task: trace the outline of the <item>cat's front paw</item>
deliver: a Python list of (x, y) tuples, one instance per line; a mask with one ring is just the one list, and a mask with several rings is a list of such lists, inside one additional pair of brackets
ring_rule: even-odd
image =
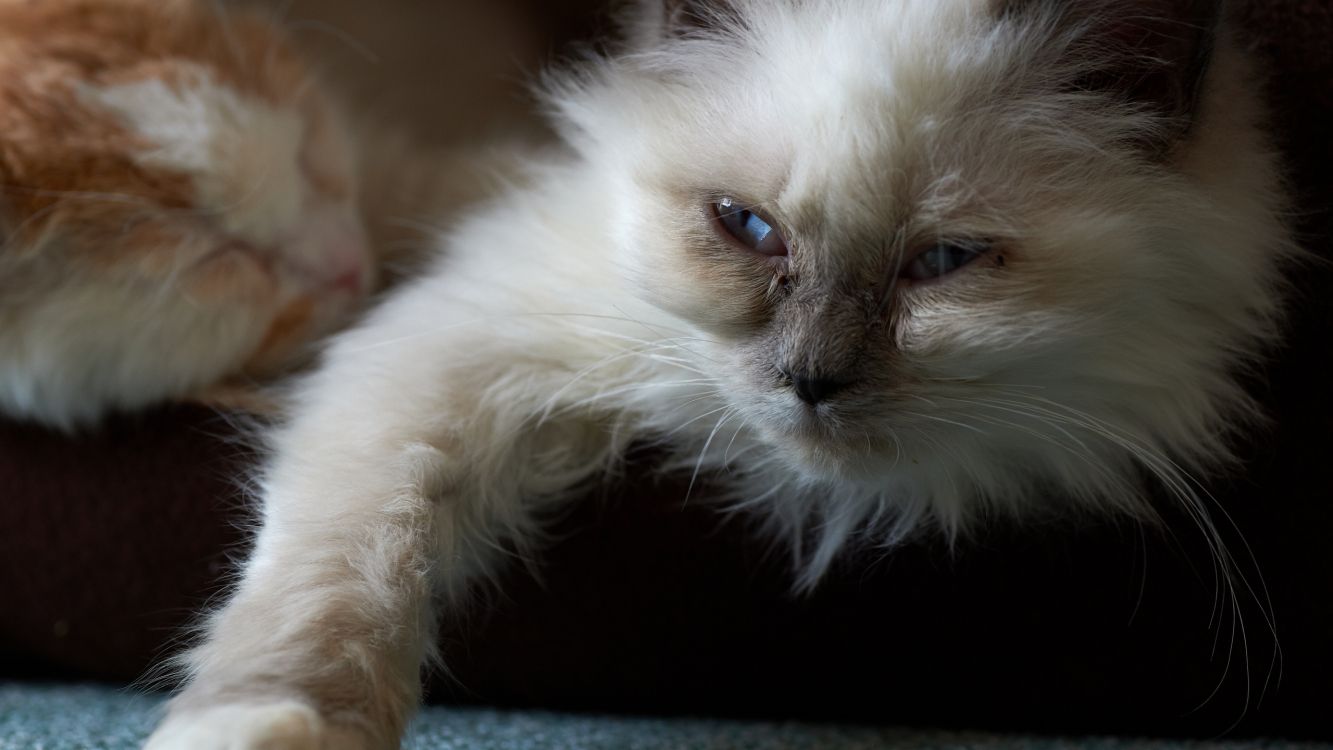
[(144, 750), (372, 750), (372, 746), (360, 733), (331, 725), (312, 708), (293, 700), (279, 703), (256, 705), (234, 705), (187, 711), (173, 712), (147, 741)]

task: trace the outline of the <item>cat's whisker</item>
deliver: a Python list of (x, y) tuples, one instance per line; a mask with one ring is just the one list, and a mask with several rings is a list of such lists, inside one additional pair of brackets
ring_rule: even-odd
[(682, 339), (703, 341), (713, 344), (719, 344), (717, 342), (695, 336), (690, 337), (664, 335), (668, 333), (694, 333), (685, 329), (669, 327), (659, 323), (650, 324), (640, 319), (629, 316), (619, 306), (615, 306), (616, 311), (623, 313), (617, 316), (600, 313), (554, 312), (529, 313), (534, 316), (575, 317), (634, 323), (656, 335), (656, 341)]
[(714, 439), (725, 423), (734, 416), (736, 410), (731, 407), (727, 407), (705, 440), (696, 459), (694, 468), (681, 507), (687, 506), (701, 471), (705, 459)]
[[(945, 442), (938, 439), (925, 430), (918, 429), (914, 431), (917, 437), (931, 445), (939, 454), (958, 458), (956, 451), (952, 450)], [(963, 494), (957, 481), (950, 472), (940, 472), (949, 483), (953, 492), (953, 504), (957, 505)], [(963, 466), (965, 472), (967, 470), (965, 463), (955, 460), (954, 464)], [(952, 532), (949, 536), (952, 545)]]
[(233, 212), (243, 209), (261, 195), (267, 186), (276, 166), (266, 163), (263, 169), (255, 173), (248, 186), (241, 190), (235, 198), (228, 203), (219, 203), (195, 209), (196, 215), (215, 217), (221, 217)]
[[(689, 350), (679, 346), (676, 342), (681, 341), (705, 341), (707, 340), (684, 336), (672, 336), (653, 339), (648, 339), (606, 329), (583, 324), (575, 324), (574, 329), (594, 334), (597, 337), (612, 338), (646, 345), (650, 344), (666, 347), (674, 347), (691, 354)], [(570, 313), (579, 317), (590, 317), (592, 316)], [(629, 319), (624, 319), (628, 322), (639, 322)], [(551, 315), (549, 313), (544, 313), (537, 316)]]
[[(570, 402), (561, 406), (559, 411), (564, 412), (576, 411), (609, 399), (616, 399), (621, 396), (638, 393), (659, 393), (666, 390), (673, 390), (680, 387), (694, 385), (717, 385), (716, 381), (709, 379), (695, 379), (676, 381), (655, 381), (643, 383), (636, 383), (599, 391), (593, 395), (581, 400)], [(716, 390), (711, 390), (706, 394), (699, 395), (716, 396)]]
[(588, 376), (620, 361), (640, 355), (642, 352), (636, 349), (631, 349), (614, 353), (599, 360), (575, 373), (573, 377), (561, 387), (553, 392), (549, 398), (535, 411), (538, 416), (534, 424), (539, 427), (550, 418), (552, 411), (568, 391)]
[(736, 414), (741, 417), (739, 423), (736, 429), (723, 452), (722, 466), (727, 473), (731, 473), (730, 459), (731, 451), (735, 443), (742, 431), (744, 431), (747, 425), (743, 416), (738, 409)]
[(698, 415), (682, 423), (672, 430), (665, 433), (662, 438), (669, 438), (675, 435), (701, 420), (728, 409), (733, 408), (729, 406), (722, 406)]
[[(1168, 458), (1155, 451), (1101, 419), (1046, 398), (1028, 395), (1025, 399), (1045, 407), (1046, 413), (1101, 435), (1135, 456), (1179, 502), (1201, 531), (1213, 557), (1215, 568), (1225, 586), (1220, 602), (1226, 601), (1232, 610), (1232, 617), (1242, 619), (1233, 636), (1240, 638), (1240, 646), (1246, 659), (1246, 680), (1245, 711), (1252, 700), (1248, 633), (1244, 625), (1237, 584), (1243, 588), (1258, 608), (1273, 641), (1273, 654), (1260, 698), (1266, 693), (1276, 674), (1280, 681), (1282, 650), (1273, 616), (1271, 596), (1256, 557), (1240, 529), (1222, 504), (1199, 482)], [(1204, 497), (1219, 510), (1241, 542), (1259, 581), (1260, 589), (1256, 590), (1245, 573), (1237, 565), (1203, 502)], [(1204, 704), (1221, 690), (1220, 683)]]
[[(889, 473), (896, 472), (900, 465), (903, 457), (904, 451), (902, 441), (895, 429), (889, 427), (885, 430), (894, 445), (894, 457), (893, 462), (888, 469)], [(867, 431), (865, 435), (867, 442), (867, 453), (872, 452), (874, 447), (871, 435)]]
[[(670, 415), (674, 414), (702, 402), (711, 401), (716, 401), (718, 398), (718, 394), (715, 390), (711, 390), (695, 395), (683, 402), (673, 404), (670, 408), (666, 410), (665, 414)], [(700, 416), (707, 416), (717, 411), (715, 410)]]
[[(30, 216), (21, 221), (9, 230), (9, 235), (5, 240), (4, 244), (0, 246), (6, 253), (13, 252), (13, 245), (21, 241), (22, 234), (27, 231), (30, 226), (38, 223), (59, 209), (59, 205), (52, 205), (35, 212)], [(31, 242), (31, 246), (40, 247), (50, 238), (49, 231)]]
[(1024, 395), (1033, 392), (1043, 392), (1049, 389), (1045, 385), (1029, 385), (1010, 383), (993, 383), (986, 380), (984, 374), (975, 376), (939, 377), (931, 377), (923, 378), (926, 382), (937, 383), (947, 385), (960, 385), (983, 388), (988, 391), (995, 390), (1009, 392), (1017, 392)]
[[(0, 193), (19, 193), (40, 197), (52, 197), (66, 199), (73, 199), (139, 206), (158, 212), (165, 210), (160, 205), (147, 198), (129, 193), (121, 193), (98, 191), (87, 191), (66, 189), (36, 188), (13, 184), (0, 185)], [(60, 206), (56, 204), (49, 209), (56, 209)]]
[(900, 410), (899, 413), (925, 420), (951, 425), (983, 436), (987, 434), (985, 431), (978, 428), (973, 425), (970, 425), (943, 417), (905, 410)]
[(341, 44), (365, 62), (371, 65), (382, 65), (382, 59), (366, 44), (362, 42), (345, 29), (330, 23), (314, 19), (303, 19), (284, 23), (283, 28), (289, 33), (295, 35), (308, 31), (319, 33)]
[[(227, 7), (228, 3), (226, 0), (210, 0), (206, 5), (210, 11), (220, 35), (227, 47), (233, 59), (243, 64), (245, 60), (244, 50), (236, 33), (235, 23), (231, 13)], [(289, 5), (294, 0), (282, 0)]]
[[(1077, 448), (1061, 442), (1056, 437), (1031, 426), (1009, 419), (977, 414), (972, 415), (973, 418), (1001, 427), (1013, 429), (1068, 452), (1078, 458), (1091, 469), (1110, 481), (1118, 481), (1117, 477), (1099, 460), (1097, 455), (1085, 444), (1059, 425), (1049, 420), (1034, 415), (1011, 409), (1002, 409), (1002, 411), (1031, 418), (1053, 428), (1062, 435), (1068, 436)], [(982, 400), (945, 399), (967, 404), (976, 408), (996, 408), (992, 405)]]
[[(1002, 404), (995, 399), (971, 398), (973, 399), (939, 396), (939, 400), (999, 411), (1036, 420), (1050, 427), (1069, 440), (1080, 449), (1076, 451), (1070, 449), (1072, 453), (1083, 458), (1088, 463), (1105, 473), (1106, 469), (1097, 460), (1096, 455), (1089, 446), (1057, 421), (1032, 411), (1027, 411)], [(1053, 437), (1035, 429), (1010, 421), (1003, 421), (1002, 423), (1024, 431), (1028, 434), (1058, 446), (1068, 448)]]
[(259, 62), (257, 70), (266, 76), (272, 76), (275, 69), (275, 64), (279, 56), (280, 50), (280, 45), (279, 40), (276, 36), (266, 40), (267, 44), (262, 60)]
[[(671, 337), (662, 335), (663, 330), (670, 330), (665, 328), (660, 324), (653, 324), (634, 318), (627, 313), (618, 304), (614, 308), (623, 315), (624, 319), (637, 323), (642, 326), (662, 339), (673, 340), (694, 340), (718, 346), (722, 345), (718, 342), (695, 336), (690, 338), (682, 337)], [(706, 361), (712, 362), (716, 361), (711, 358), (682, 346), (682, 349), (697, 357)]]
[[(131, 193), (44, 188), (35, 188), (19, 185), (0, 185), (0, 192), (15, 192), (42, 197), (52, 197), (61, 199), (135, 206), (143, 208), (147, 216), (153, 217), (164, 216), (168, 217), (177, 216), (189, 218), (214, 217), (242, 206), (254, 191), (263, 187), (259, 186), (233, 203), (220, 206), (181, 208), (165, 206), (154, 200)], [(60, 203), (54, 203), (28, 217), (19, 227), (40, 219), (61, 208)]]
[[(272, 16), (274, 23), (280, 26), (283, 24), (288, 23), (297, 0), (278, 0), (271, 10)], [(225, 2), (228, 0), (220, 0)]]
[[(416, 342), (422, 338), (435, 336), (440, 333), (462, 327), (496, 323), (511, 320), (521, 320), (529, 318), (581, 318), (638, 323), (635, 319), (600, 314), (567, 312), (541, 312), (539, 313), (508, 313), (499, 315), (479, 316), (456, 322), (443, 324), (401, 336), (381, 340), (371, 344), (359, 346), (351, 350), (359, 353), (390, 346)], [(599, 335), (628, 338), (636, 341), (640, 340), (598, 328), (584, 328)], [(668, 337), (654, 343), (662, 343), (670, 340)]]

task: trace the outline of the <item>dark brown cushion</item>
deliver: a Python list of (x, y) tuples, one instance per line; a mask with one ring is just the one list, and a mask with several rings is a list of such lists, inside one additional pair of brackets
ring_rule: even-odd
[[(1243, 446), (1245, 473), (1209, 485), (1250, 544), (1266, 588), (1233, 528), (1224, 530), (1250, 583), (1270, 601), (1283, 651), (1278, 662), (1261, 610), (1242, 592), (1239, 620), (1217, 596), (1207, 549), (1185, 516), (1168, 518), (1173, 535), (1111, 520), (1038, 528), (996, 527), (952, 555), (930, 541), (849, 561), (813, 597), (789, 596), (784, 561), (750, 538), (741, 520), (724, 521), (698, 503), (682, 509), (683, 487), (639, 471), (580, 506), (561, 526), (543, 565), (544, 584), (517, 570), (470, 618), (441, 636), (454, 679), (434, 679), (431, 698), (570, 708), (852, 718), (866, 721), (1055, 731), (1214, 735), (1239, 720), (1238, 732), (1333, 738), (1326, 712), (1333, 686), (1333, 476), (1329, 468), (1331, 268), (1312, 264), (1296, 272), (1301, 292), (1290, 336), (1254, 388), (1276, 418), (1276, 428)], [(227, 421), (200, 409), (176, 408), (118, 421), (94, 435), (71, 439), (19, 424), (0, 426), (0, 648), (3, 674), (131, 680), (177, 639), (190, 614), (217, 592), (229, 555), (241, 553), (243, 513), (234, 480), (249, 457), (228, 438)], [(1297, 221), (1307, 245), (1327, 259), (1333, 234), (1333, 50), (1333, 8), (1316, 0), (1255, 1), (1247, 28), (1272, 64), (1275, 123), (1301, 201)]]

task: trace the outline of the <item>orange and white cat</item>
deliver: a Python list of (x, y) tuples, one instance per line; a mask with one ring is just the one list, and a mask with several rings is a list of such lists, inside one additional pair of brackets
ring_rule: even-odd
[(364, 301), (377, 276), (358, 204), (358, 158), (343, 117), (315, 74), (274, 22), (260, 14), (184, 0), (3, 0), (0, 11), (0, 413), (66, 428), (89, 425), (105, 414), (200, 394), (232, 376), (272, 373), (299, 359), (310, 339), (333, 328)]

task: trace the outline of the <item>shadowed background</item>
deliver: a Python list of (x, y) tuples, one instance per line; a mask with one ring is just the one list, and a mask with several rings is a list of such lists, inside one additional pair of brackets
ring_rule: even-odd
[[(474, 614), (441, 635), (453, 679), (434, 678), (430, 700), (586, 710), (846, 719), (882, 723), (1056, 732), (1214, 736), (1236, 724), (1235, 733), (1333, 738), (1326, 711), (1333, 700), (1333, 478), (1328, 465), (1330, 268), (1313, 264), (1296, 274), (1301, 293), (1291, 334), (1255, 388), (1276, 418), (1274, 429), (1245, 445), (1246, 472), (1208, 485), (1253, 549), (1225, 530), (1255, 596), (1243, 588), (1235, 605), (1220, 597), (1205, 542), (1186, 517), (1169, 517), (1166, 531), (1110, 520), (1038, 528), (997, 526), (952, 554), (931, 541), (849, 560), (809, 599), (790, 597), (785, 559), (752, 540), (741, 520), (725, 521), (696, 501), (683, 508), (684, 483), (652, 479), (641, 456), (626, 477), (562, 519), (538, 583), (518, 566)], [(202, 409), (182, 407), (119, 420), (96, 433), (71, 439), (19, 424), (0, 429), (0, 677), (134, 679), (162, 654), (193, 611), (218, 592), (228, 557), (243, 551), (241, 500), (232, 480), (251, 458), (228, 439), (227, 421)], [(573, 39), (609, 26), (594, 3), (298, 0), (286, 12), (295, 31), (329, 61), (330, 76), (348, 89), (358, 106), (442, 144), (467, 143), (502, 131), (533, 129), (524, 92), (531, 71)], [(1295, 220), (1309, 248), (1328, 259), (1332, 216), (1333, 8), (1314, 0), (1254, 1), (1244, 28), (1272, 65), (1275, 126), (1301, 201)], [(1278, 660), (1264, 610), (1271, 612), (1282, 649)]]

